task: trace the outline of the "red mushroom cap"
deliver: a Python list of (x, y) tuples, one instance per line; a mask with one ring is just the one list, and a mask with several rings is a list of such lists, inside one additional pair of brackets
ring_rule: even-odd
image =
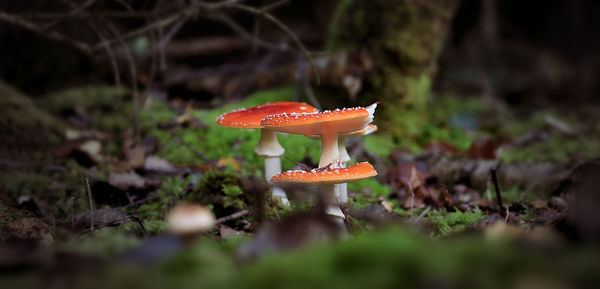
[(376, 103), (368, 107), (362, 107), (338, 109), (332, 111), (328, 111), (309, 113), (281, 113), (266, 116), (261, 122), (262, 127), (271, 128), (277, 131), (295, 134), (311, 135), (316, 134), (318, 135), (330, 132), (335, 132), (339, 133), (346, 132), (350, 132), (362, 129), (372, 121)]
[(243, 108), (226, 113), (220, 116), (215, 120), (218, 125), (229, 127), (250, 128), (260, 128), (262, 127), (260, 123), (262, 119), (271, 114), (290, 113), (312, 113), (317, 111), (317, 109), (305, 103), (295, 102), (276, 102), (272, 103), (268, 103), (249, 108)]
[(333, 184), (357, 181), (378, 175), (376, 171), (370, 163), (362, 162), (347, 168), (336, 168), (332, 169), (330, 168), (322, 170), (318, 169), (314, 169), (310, 171), (292, 170), (280, 173), (272, 177), (271, 181), (275, 183), (294, 183), (317, 184)]

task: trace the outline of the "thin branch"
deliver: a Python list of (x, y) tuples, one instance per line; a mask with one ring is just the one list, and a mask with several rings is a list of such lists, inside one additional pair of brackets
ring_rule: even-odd
[(302, 52), (307, 59), (311, 65), (315, 76), (316, 83), (320, 85), (320, 80), (317, 68), (313, 60), (308, 51), (298, 38), (291, 30), (288, 26), (283, 23), (271, 14), (264, 10), (260, 9), (241, 4), (234, 3), (229, 6), (234, 8), (254, 14), (261, 16), (275, 24), (280, 27), (283, 31), (289, 35)]
[(139, 137), (140, 130), (139, 127), (139, 100), (137, 80), (137, 67), (131, 49), (128, 44), (124, 41), (122, 37), (119, 37), (119, 33), (112, 23), (108, 23), (108, 26), (118, 40), (119, 40), (120, 44), (125, 51), (125, 55), (129, 65), (131, 82), (133, 103), (133, 119), (134, 135), (136, 138)]
[(304, 81), (304, 89), (308, 99), (311, 105), (312, 105), (320, 111), (321, 109), (322, 111), (320, 104), (314, 94), (311, 86), (310, 83), (309, 77), (303, 75)]
[(5, 13), (0, 10), (0, 20), (23, 28), (47, 38), (60, 42), (62, 42), (70, 45), (87, 54), (91, 55), (93, 50), (89, 45), (85, 43), (71, 38), (55, 31), (46, 31), (41, 28), (35, 24), (31, 22), (21, 19), (10, 14)]
[(265, 11), (269, 11), (277, 8), (283, 5), (288, 3), (290, 1), (288, 0), (279, 0), (281, 1), (277, 1), (262, 7), (261, 10)]
[(225, 24), (231, 28), (235, 32), (244, 38), (248, 39), (254, 45), (262, 47), (266, 49), (278, 51), (288, 51), (287, 47), (283, 45), (277, 45), (272, 43), (266, 42), (256, 37), (241, 26), (227, 15), (220, 13), (216, 15), (210, 16), (206, 18), (217, 20)]
[(91, 219), (90, 223), (91, 222), (90, 228), (93, 232), (94, 228), (94, 212), (93, 201), (90, 187), (89, 182), (87, 176), (84, 176), (85, 183), (86, 185), (86, 189), (88, 196), (89, 206)]
[(216, 220), (216, 224), (221, 224), (235, 219), (240, 218), (249, 214), (249, 211), (247, 210), (242, 210), (231, 215), (220, 218)]
[(490, 172), (491, 172), (492, 181), (493, 181), (495, 187), (497, 200), (500, 212), (503, 212), (503, 203), (497, 177), (496, 170), (495, 168), (492, 168)]

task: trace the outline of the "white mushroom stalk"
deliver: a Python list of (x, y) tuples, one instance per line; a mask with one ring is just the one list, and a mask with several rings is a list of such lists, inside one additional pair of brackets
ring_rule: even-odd
[(279, 187), (272, 184), (271, 179), (273, 176), (281, 172), (281, 164), (280, 157), (285, 151), (278, 141), (276, 133), (270, 129), (262, 128), (259, 142), (254, 149), (256, 153), (264, 158), (265, 172), (265, 178), (268, 183), (272, 185), (272, 197), (277, 200), (278, 200), (284, 205), (289, 206), (290, 203), (284, 190)]

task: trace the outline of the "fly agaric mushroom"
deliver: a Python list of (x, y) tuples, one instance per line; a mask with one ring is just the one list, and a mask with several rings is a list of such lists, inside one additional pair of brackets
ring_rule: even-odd
[(339, 109), (332, 111), (328, 111), (308, 113), (284, 113), (269, 115), (260, 122), (263, 127), (286, 133), (308, 135), (319, 135), (322, 142), (322, 150), (318, 168), (322, 168), (331, 164), (335, 169), (340, 160), (340, 155), (338, 145), (338, 136), (343, 133), (360, 130), (366, 127), (373, 119), (373, 115), (377, 104), (375, 103), (367, 107), (363, 107)]
[(167, 227), (170, 232), (185, 238), (190, 237), (195, 237), (198, 233), (212, 229), (216, 223), (214, 215), (211, 211), (199, 205), (191, 204), (182, 204), (173, 208), (167, 217)]
[[(279, 144), (275, 131), (268, 128), (264, 128), (261, 124), (262, 119), (271, 114), (310, 113), (316, 112), (317, 109), (305, 103), (293, 102), (276, 102), (274, 103), (269, 103), (249, 108), (240, 109), (221, 115), (216, 119), (216, 123), (221, 126), (240, 128), (259, 128), (261, 132), (260, 140), (256, 147), (254, 148), (255, 152), (264, 158), (265, 166), (265, 177), (269, 184), (273, 175), (281, 172), (281, 166), (280, 157), (285, 151), (283, 147)], [(285, 193), (281, 188), (274, 186), (272, 189), (272, 197), (280, 200), (284, 205), (290, 205)]]
[(373, 166), (366, 162), (361, 162), (347, 168), (332, 168), (328, 167), (323, 169), (314, 169), (310, 171), (296, 170), (285, 171), (272, 177), (272, 182), (277, 183), (297, 183), (317, 185), (321, 186), (324, 197), (328, 204), (326, 213), (340, 220), (346, 219), (337, 202), (335, 190), (335, 184), (357, 181), (371, 177), (376, 176), (377, 173)]
[[(346, 148), (345, 141), (347, 136), (368, 135), (378, 130), (377, 125), (370, 124), (362, 129), (356, 131), (344, 133), (340, 134), (338, 138), (338, 149), (340, 157), (340, 167), (345, 167), (345, 163), (351, 160), (350, 156)], [(340, 183), (336, 191), (337, 198), (340, 203), (346, 203), (348, 198), (347, 195), (347, 183)], [(315, 139), (320, 139), (320, 135), (311, 135), (310, 138)]]

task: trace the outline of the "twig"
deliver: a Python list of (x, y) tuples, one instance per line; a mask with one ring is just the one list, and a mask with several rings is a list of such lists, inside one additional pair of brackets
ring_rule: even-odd
[(307, 59), (311, 65), (315, 76), (316, 83), (320, 85), (320, 79), (317, 68), (313, 60), (308, 51), (298, 38), (291, 30), (290, 28), (265, 10), (256, 8), (241, 4), (234, 3), (229, 6), (234, 8), (251, 13), (261, 16), (278, 26), (286, 33), (291, 37), (293, 41), (298, 47)]
[(249, 211), (247, 210), (242, 210), (231, 215), (220, 218), (216, 220), (216, 224), (220, 224), (245, 216), (249, 214)]
[(232, 19), (228, 16), (222, 13), (218, 13), (220, 14), (206, 16), (209, 19), (213, 19), (222, 22), (230, 28), (236, 33), (250, 41), (253, 45), (262, 47), (266, 49), (278, 51), (288, 51), (287, 46), (278, 45), (264, 41), (256, 37), (245, 29)]
[(499, 208), (499, 209), (502, 213), (504, 207), (498, 182), (495, 168), (492, 168), (491, 171), (492, 181), (493, 181), (496, 193), (497, 200)]
[(429, 213), (430, 207), (426, 207), (426, 208), (415, 220), (415, 221), (419, 221), (425, 214), (427, 214), (428, 211)]
[(120, 35), (117, 30), (112, 23), (108, 23), (108, 27), (113, 33), (119, 42), (122, 47), (125, 51), (125, 55), (129, 65), (132, 91), (133, 105), (133, 119), (134, 135), (136, 139), (140, 137), (139, 120), (139, 100), (137, 80), (137, 70), (135, 60), (132, 52), (129, 46)]
[(19, 26), (42, 36), (56, 41), (66, 43), (91, 56), (93, 49), (89, 45), (85, 43), (71, 38), (55, 31), (46, 31), (42, 29), (35, 24), (31, 22), (27, 21), (6, 13), (0, 11), (0, 20), (14, 25)]
[(147, 237), (148, 233), (140, 219), (135, 215), (128, 215), (124, 217), (116, 220), (114, 220), (109, 222), (98, 226), (94, 229), (84, 232), (78, 235), (77, 238), (92, 232), (101, 228), (114, 225), (114, 224), (122, 221), (128, 219), (132, 219), (139, 225), (142, 230), (144, 234), (144, 237)]
[(269, 11), (279, 7), (289, 2), (289, 0), (280, 0), (267, 5), (261, 8), (261, 10), (265, 11)]
[(415, 194), (411, 184), (409, 180), (408, 185), (408, 187), (411, 194), (410, 205), (410, 209), (409, 211), (412, 219), (414, 217), (413, 214), (414, 202)]
[(304, 86), (305, 92), (310, 103), (312, 105), (317, 109), (320, 111), (321, 109), (320, 103), (319, 103), (314, 94), (311, 86), (310, 83), (309, 77), (305, 77), (304, 75)]
[(84, 176), (88, 197), (90, 211), (91, 221), (90, 229), (93, 230), (94, 230), (94, 211), (92, 197), (91, 191), (89, 183), (87, 176)]

